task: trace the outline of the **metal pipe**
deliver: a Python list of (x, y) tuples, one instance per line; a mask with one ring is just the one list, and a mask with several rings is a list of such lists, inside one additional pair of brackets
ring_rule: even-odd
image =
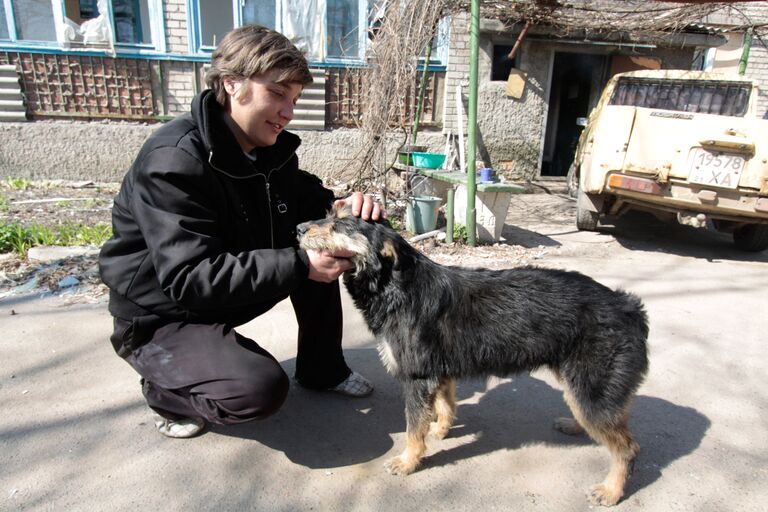
[(446, 219), (446, 243), (451, 243), (455, 240), (453, 238), (454, 228), (454, 205), (455, 189), (452, 187), (450, 187), (447, 192)]
[(466, 214), (467, 226), (467, 242), (470, 247), (474, 247), (476, 243), (476, 210), (475, 206), (476, 186), (476, 164), (477, 116), (478, 74), (479, 32), (479, 0), (472, 0), (471, 7), (470, 34), (470, 67), (468, 109), (467, 173), (467, 209)]
[(751, 27), (745, 32), (742, 48), (742, 54), (739, 62), (738, 73), (740, 75), (744, 75), (746, 71), (747, 67), (752, 40), (753, 34), (753, 30)]
[(423, 102), (426, 86), (428, 68), (430, 61), (432, 46), (434, 39), (430, 39), (426, 52), (424, 65), (423, 68), (420, 83), (419, 93), (417, 103), (417, 108), (415, 116), (414, 124), (412, 129), (411, 144), (415, 146), (421, 116), (423, 108)]

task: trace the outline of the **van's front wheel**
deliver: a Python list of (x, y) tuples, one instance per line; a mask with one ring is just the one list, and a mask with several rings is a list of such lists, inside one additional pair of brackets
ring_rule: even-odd
[(762, 251), (768, 248), (768, 225), (762, 224), (748, 224), (734, 230), (733, 235), (734, 244), (738, 248), (745, 251), (754, 252)]

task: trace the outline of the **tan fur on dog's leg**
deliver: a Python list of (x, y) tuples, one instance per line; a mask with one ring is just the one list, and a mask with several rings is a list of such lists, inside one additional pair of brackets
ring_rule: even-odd
[(634, 440), (627, 426), (628, 411), (624, 411), (611, 425), (595, 425), (587, 421), (577, 401), (568, 387), (566, 386), (564, 395), (566, 401), (574, 415), (576, 424), (581, 425), (591, 438), (607, 447), (611, 454), (611, 464), (609, 472), (602, 483), (591, 486), (589, 494), (589, 501), (594, 505), (612, 506), (619, 502), (624, 493), (624, 488), (632, 467), (633, 462), (639, 451), (639, 446)]
[(598, 505), (611, 506), (616, 504), (624, 494), (624, 488), (632, 467), (633, 462), (639, 451), (639, 446), (633, 439), (626, 425), (626, 420), (622, 420), (621, 424), (615, 427), (599, 430), (592, 436), (608, 447), (612, 457), (611, 466), (608, 474), (602, 483), (594, 485), (590, 490), (589, 498), (592, 503)]
[(389, 473), (397, 475), (407, 475), (413, 472), (418, 466), (426, 450), (426, 446), (425, 439), (429, 431), (429, 417), (425, 415), (418, 425), (414, 426), (408, 425), (407, 437), (405, 450), (398, 456), (391, 459), (384, 465)]
[(445, 438), (454, 422), (456, 415), (456, 384), (454, 379), (448, 379), (443, 381), (438, 389), (434, 406), (434, 410), (436, 414), (436, 421), (431, 428), (431, 432), (437, 439), (441, 439)]

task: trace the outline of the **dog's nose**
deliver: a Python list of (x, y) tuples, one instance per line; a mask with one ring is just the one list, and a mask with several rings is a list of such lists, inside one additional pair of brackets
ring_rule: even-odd
[(309, 223), (303, 223), (298, 225), (296, 229), (297, 231), (297, 237), (301, 237), (305, 234), (308, 229), (309, 225)]

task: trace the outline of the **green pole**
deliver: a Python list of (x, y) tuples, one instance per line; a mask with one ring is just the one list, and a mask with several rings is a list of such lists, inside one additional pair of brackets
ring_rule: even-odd
[(452, 243), (454, 240), (453, 236), (454, 226), (454, 205), (455, 191), (452, 185), (448, 190), (447, 195), (446, 218), (446, 243)]
[(753, 34), (752, 28), (749, 28), (745, 34), (742, 49), (742, 54), (739, 62), (738, 75), (744, 75), (746, 71), (752, 40)]
[(466, 211), (468, 245), (472, 247), (476, 246), (476, 210), (475, 206), (476, 186), (476, 164), (477, 112), (478, 77), (479, 29), (479, 0), (472, 0), (471, 7), (470, 34), (470, 82), (468, 112), (467, 170), (467, 213)]

